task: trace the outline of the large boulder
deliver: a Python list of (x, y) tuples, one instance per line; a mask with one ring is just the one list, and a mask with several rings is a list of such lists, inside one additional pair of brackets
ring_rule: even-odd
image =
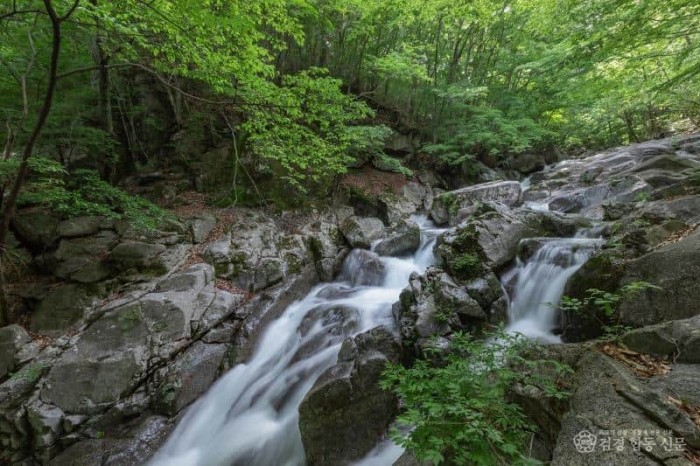
[(400, 358), (400, 348), (395, 336), (386, 329), (379, 327), (347, 340), (343, 343), (337, 364), (323, 373), (303, 400), (299, 409), (300, 419), (299, 424), (308, 466), (333, 466), (348, 465), (366, 455), (377, 443), (385, 433), (397, 410), (397, 401), (391, 392), (382, 390), (379, 386), (380, 377), (388, 362), (397, 362)]
[(622, 341), (629, 349), (642, 353), (673, 360), (678, 363), (700, 364), (700, 315), (688, 319), (666, 322), (633, 330), (627, 333), (622, 337)]
[(227, 351), (226, 344), (208, 344), (197, 342), (191, 346), (173, 362), (164, 369), (160, 375), (161, 379), (156, 390), (154, 403), (163, 414), (174, 415), (202, 395), (216, 379)]
[(111, 271), (106, 259), (110, 250), (118, 241), (117, 235), (111, 231), (103, 231), (93, 236), (87, 237), (61, 239), (58, 247), (53, 253), (43, 255), (39, 261), (43, 269), (60, 278), (73, 280), (82, 283), (93, 283), (103, 280), (111, 275)]
[(55, 337), (61, 335), (74, 325), (81, 321), (94, 299), (89, 290), (83, 286), (75, 284), (63, 284), (51, 290), (42, 300), (31, 316), (30, 329), (40, 334)]
[[(436, 254), (441, 264), (452, 274), (458, 278), (462, 276), (470, 278), (469, 268), (464, 268), (466, 255), (477, 258), (483, 263), (494, 269), (499, 269), (511, 261), (516, 257), (519, 242), (524, 238), (537, 235), (541, 230), (540, 216), (533, 212), (526, 211), (516, 212), (502, 209), (498, 211), (490, 211), (476, 217), (471, 218), (456, 229), (450, 230), (439, 237), (435, 249)], [(476, 267), (475, 274), (479, 273), (480, 268)]]
[(636, 327), (695, 316), (700, 313), (700, 289), (697, 285), (700, 274), (700, 229), (696, 229), (693, 233), (679, 241), (662, 247), (643, 256), (626, 265), (624, 274), (621, 280), (622, 284), (637, 281), (645, 281), (659, 286), (661, 290), (650, 290), (636, 294), (623, 302), (618, 313), (622, 323)]
[(382, 221), (376, 218), (368, 217), (364, 218), (362, 217), (352, 216), (344, 220), (340, 226), (340, 230), (350, 246), (354, 248), (358, 248), (369, 249), (373, 242), (381, 238), (384, 233), (384, 225)]
[(322, 281), (332, 281), (339, 271), (348, 250), (342, 234), (337, 226), (354, 213), (351, 207), (339, 207), (332, 213), (325, 213), (318, 216), (305, 223), (301, 230), (306, 248), (314, 267)]
[[(408, 350), (407, 354), (409, 358), (422, 354), (424, 350), (433, 345), (433, 338), (447, 338), (456, 331), (477, 331), (491, 319), (491, 307), (484, 309), (476, 299), (470, 295), (470, 287), (456, 284), (449, 275), (437, 267), (430, 267), (423, 276), (415, 273), (411, 275), (408, 287), (402, 291), (399, 302), (394, 305), (393, 312), (400, 331), (403, 346)], [(484, 290), (472, 283), (471, 292), (483, 302), (490, 301), (488, 306), (496, 300), (490, 296), (485, 296)]]
[(643, 380), (632, 371), (630, 366), (599, 351), (593, 346), (576, 346), (572, 348), (566, 346), (550, 348), (553, 358), (569, 364), (575, 372), (567, 381), (566, 385), (572, 396), (564, 403), (547, 397), (542, 391), (530, 386), (516, 387), (516, 399), (535, 422), (548, 442), (549, 457), (543, 458), (558, 466), (600, 464), (685, 465), (685, 444), (695, 448), (700, 442), (700, 430), (691, 417), (672, 401), (696, 399), (700, 369), (697, 365), (676, 364), (672, 367), (671, 374), (654, 376), (648, 380)]
[(513, 181), (495, 181), (464, 188), (458, 190), (447, 192), (435, 197), (431, 206), (430, 215), (437, 225), (442, 225), (448, 223), (452, 223), (458, 212), (479, 202), (495, 201), (500, 203), (509, 207), (514, 207), (520, 204), (522, 200), (522, 191), (520, 183)]
[(120, 243), (111, 250), (110, 257), (110, 261), (117, 270), (124, 271), (131, 269), (144, 270), (151, 270), (161, 274), (167, 272), (161, 259), (162, 254), (167, 250), (166, 246), (162, 244), (155, 244), (146, 242), (132, 241)]
[[(172, 421), (164, 417), (151, 415), (140, 418), (118, 430), (109, 438), (94, 438), (83, 440), (73, 444), (49, 462), (49, 466), (90, 466), (99, 465), (112, 466), (125, 465), (134, 466), (146, 463), (172, 430)], [(110, 426), (115, 430), (115, 426)]]
[(384, 256), (398, 256), (411, 254), (417, 250), (420, 244), (420, 228), (414, 221), (402, 221), (391, 227), (386, 231), (385, 238), (381, 240), (374, 246), (373, 250), (378, 254)]
[(633, 202), (648, 196), (652, 189), (651, 185), (636, 175), (622, 175), (611, 180), (607, 180), (599, 184), (581, 187), (574, 185), (574, 189), (567, 189), (557, 193), (548, 204), (550, 210), (567, 213), (583, 212), (592, 217), (602, 218), (601, 204), (605, 201), (624, 202)]
[(95, 216), (84, 216), (68, 219), (63, 221), (58, 225), (57, 230), (58, 235), (63, 238), (69, 238), (90, 236), (96, 233), (99, 229), (100, 225), (103, 221), (103, 218)]
[(60, 362), (52, 368), (49, 374), (46, 387), (42, 391), (42, 398), (51, 402), (65, 411), (77, 414), (86, 414), (98, 412), (110, 404), (114, 403), (129, 392), (135, 383), (134, 379), (139, 371), (139, 366), (135, 356), (132, 352), (116, 353), (106, 359), (95, 360), (82, 353), (75, 351), (69, 351), (62, 357)]
[(40, 252), (49, 248), (58, 240), (57, 229), (60, 221), (56, 216), (40, 211), (29, 211), (25, 212), (18, 212), (12, 222), (13, 228), (19, 240), (25, 245), (33, 250)]
[(514, 155), (510, 160), (509, 168), (510, 168), (522, 174), (527, 175), (542, 169), (546, 164), (545, 155), (543, 154), (526, 152), (521, 154)]
[(336, 273), (343, 256), (340, 236), (335, 225), (335, 217), (331, 215), (315, 214), (301, 218), (290, 215), (280, 219), (259, 212), (245, 211), (229, 231), (208, 246), (203, 255), (205, 259), (215, 267), (219, 276), (235, 283), (239, 288), (253, 292), (261, 291), (279, 283), (284, 279), (299, 273), (306, 265), (313, 265), (325, 279), (329, 279)]
[(216, 217), (208, 213), (202, 212), (186, 220), (189, 226), (190, 234), (194, 243), (197, 244), (205, 242), (216, 225), (217, 221)]
[[(93, 321), (52, 366), (41, 393), (44, 401), (52, 403), (69, 414), (94, 414), (113, 404), (132, 391), (139, 381), (153, 370), (153, 366), (163, 364), (190, 344), (195, 328), (200, 334), (218, 324), (233, 312), (241, 301), (233, 298), (232, 294), (213, 288), (213, 270), (209, 265), (198, 264), (182, 273), (161, 281), (155, 291), (146, 294), (135, 300), (127, 300), (122, 304), (117, 303), (97, 313), (100, 317)], [(223, 353), (221, 346), (214, 345), (190, 350), (184, 354), (179, 362), (171, 367), (174, 379), (181, 380), (179, 390), (166, 405), (173, 409), (184, 406), (203, 390), (203, 385), (182, 383), (192, 371), (198, 371), (202, 379), (212, 378), (212, 365), (217, 366)], [(211, 359), (219, 358), (216, 364), (210, 364)], [(212, 311), (217, 315), (207, 317)]]

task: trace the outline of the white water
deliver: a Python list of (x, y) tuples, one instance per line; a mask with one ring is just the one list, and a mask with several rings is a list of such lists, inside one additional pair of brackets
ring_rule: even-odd
[[(336, 362), (339, 349), (344, 338), (380, 325), (394, 325), (390, 309), (398, 299), (412, 272), (422, 273), (434, 260), (432, 249), (438, 235), (444, 230), (437, 229), (421, 215), (413, 218), (421, 228), (421, 246), (411, 258), (381, 258), (385, 268), (383, 276), (369, 273), (359, 251), (354, 251), (346, 261), (340, 281), (317, 286), (303, 299), (292, 304), (265, 330), (249, 362), (238, 365), (221, 378), (190, 408), (168, 440), (149, 464), (153, 466), (298, 466), (306, 464), (298, 425), (298, 407), (321, 373)], [(382, 466), (391, 464), (403, 453), (400, 448), (382, 443), (359, 464), (363, 466)]]
[(575, 237), (577, 238), (557, 238), (547, 239), (527, 262), (523, 262), (518, 258), (515, 271), (515, 284), (509, 309), (509, 324), (505, 331), (511, 333), (517, 333), (544, 343), (561, 343), (560, 338), (552, 333), (557, 324), (557, 307), (561, 299), (567, 281), (588, 259), (601, 240), (596, 239)]

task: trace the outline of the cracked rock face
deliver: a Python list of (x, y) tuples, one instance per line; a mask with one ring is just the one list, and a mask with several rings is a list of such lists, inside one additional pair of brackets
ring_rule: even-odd
[[(36, 237), (36, 262), (44, 271), (69, 282), (22, 293), (33, 304), (32, 329), (57, 338), (51, 341), (33, 340), (18, 326), (0, 328), (0, 461), (22, 461), (29, 455), (46, 464), (143, 464), (171, 429), (171, 419), (150, 415), (155, 412), (175, 417), (206, 391), (221, 373), (247, 357), (264, 325), (311, 288), (320, 278), (330, 280), (337, 274), (348, 248), (337, 224), (351, 215), (347, 208), (336, 211), (306, 214), (301, 219), (250, 212), (219, 239), (209, 239), (215, 219), (203, 214), (189, 219), (187, 226), (176, 223), (163, 228), (168, 231), (137, 231), (124, 224), (90, 216), (61, 223), (48, 216), (33, 220), (51, 223), (51, 237)], [(202, 257), (207, 261), (179, 271), (194, 242), (204, 241)], [(337, 327), (332, 311), (323, 322), (330, 334), (343, 339), (354, 327)], [(120, 285), (118, 296), (106, 304), (99, 300), (113, 290), (116, 282)], [(215, 275), (234, 284), (216, 285)], [(251, 299), (247, 289), (261, 292)]]
[[(50, 457), (56, 453), (60, 438), (76, 436), (73, 432), (89, 417), (98, 419), (116, 410), (125, 413), (134, 408), (139, 412), (148, 406), (148, 397), (131, 405), (124, 402), (140, 392), (145, 380), (150, 378), (160, 389), (156, 390), (154, 404), (169, 414), (174, 414), (192, 401), (210, 385), (217, 375), (227, 349), (225, 344), (192, 343), (194, 338), (207, 332), (238, 312), (245, 297), (214, 288), (214, 269), (206, 264), (196, 264), (183, 272), (174, 274), (158, 282), (151, 291), (132, 296), (93, 312), (90, 323), (78, 335), (62, 337), (40, 353), (14, 376), (0, 386), (0, 423), (14, 419), (20, 420), (5, 425), (0, 441), (17, 450), (30, 438), (27, 434), (32, 431), (33, 447), (38, 457)], [(7, 327), (0, 330), (1, 335), (8, 334), (3, 348), (14, 349), (14, 354), (21, 354), (20, 349), (29, 345), (28, 339)], [(22, 405), (21, 397), (36, 390), (33, 400)], [(165, 367), (155, 379), (152, 372), (160, 367)]]
[(343, 257), (341, 237), (336, 225), (336, 215), (319, 215), (305, 222), (297, 231), (291, 232), (282, 228), (276, 219), (250, 210), (222, 239), (209, 245), (204, 253), (204, 258), (216, 268), (217, 276), (233, 281), (239, 287), (247, 291), (256, 292), (266, 289), (300, 272), (303, 267), (311, 264), (325, 280), (330, 280), (338, 270)]

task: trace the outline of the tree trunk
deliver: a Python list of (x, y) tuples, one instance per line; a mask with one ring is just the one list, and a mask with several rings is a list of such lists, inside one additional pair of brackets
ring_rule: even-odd
[[(2, 213), (2, 219), (0, 223), (0, 254), (4, 254), (6, 241), (11, 221), (14, 216), (18, 197), (29, 171), (29, 160), (33, 153), (35, 145), (44, 127), (51, 109), (56, 88), (58, 65), (61, 43), (61, 22), (67, 18), (77, 7), (79, 0), (75, 0), (73, 6), (67, 15), (63, 17), (59, 17), (52, 4), (52, 0), (43, 0), (52, 26), (52, 48), (47, 85), (44, 97), (43, 105), (40, 110), (36, 123), (25, 144), (21, 157), (20, 166), (7, 199), (3, 204)], [(8, 314), (4, 283), (0, 283), (0, 326), (7, 324)], [(3, 274), (0, 274), (1, 279)]]

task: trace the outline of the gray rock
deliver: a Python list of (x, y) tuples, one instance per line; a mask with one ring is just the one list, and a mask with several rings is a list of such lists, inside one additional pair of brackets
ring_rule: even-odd
[(203, 256), (207, 262), (215, 266), (218, 264), (223, 264), (228, 263), (231, 255), (231, 234), (227, 234), (219, 240), (209, 244), (203, 254)]
[(692, 159), (685, 157), (681, 157), (674, 154), (665, 154), (650, 158), (635, 166), (630, 172), (640, 174), (649, 171), (680, 172), (700, 166), (700, 163)]
[(437, 225), (442, 225), (452, 221), (460, 209), (466, 208), (478, 202), (495, 201), (510, 207), (514, 207), (520, 204), (522, 200), (522, 191), (520, 183), (513, 181), (496, 181), (472, 186), (441, 194), (434, 199), (430, 212), (430, 215)]
[(414, 253), (420, 245), (420, 230), (417, 224), (411, 221), (403, 221), (393, 226), (386, 231), (385, 238), (381, 240), (375, 245), (373, 249), (377, 254), (385, 256), (400, 256)]
[(93, 216), (83, 216), (81, 217), (75, 217), (61, 222), (57, 228), (57, 232), (60, 237), (67, 238), (71, 238), (88, 236), (96, 234), (102, 222), (102, 218)]
[(299, 424), (308, 464), (314, 466), (346, 464), (362, 457), (370, 451), (384, 434), (396, 411), (396, 400), (391, 392), (382, 390), (379, 386), (379, 379), (388, 361), (397, 362), (399, 353), (398, 345), (391, 333), (380, 327), (355, 337), (356, 354), (352, 360), (338, 363), (323, 373), (301, 403), (299, 410), (300, 417)]
[(636, 175), (626, 175), (616, 178), (613, 182), (608, 180), (600, 184), (586, 187), (576, 187), (571, 190), (559, 192), (549, 203), (549, 209), (555, 211), (566, 213), (585, 212), (590, 216), (597, 216), (588, 211), (592, 208), (599, 208), (604, 201), (627, 202), (636, 202), (643, 196), (651, 191), (651, 186)]
[(129, 352), (116, 354), (108, 359), (97, 361), (79, 358), (77, 352), (70, 351), (64, 356), (61, 361), (52, 367), (48, 375), (46, 385), (41, 391), (41, 396), (43, 400), (51, 402), (66, 412), (73, 414), (91, 414), (120, 399), (129, 391), (133, 383), (132, 378), (138, 373), (138, 366), (134, 354)]
[(193, 327), (199, 334), (203, 330), (207, 330), (218, 325), (233, 314), (239, 313), (240, 306), (245, 300), (247, 296), (240, 294), (234, 294), (221, 290), (217, 290), (214, 295), (214, 299), (210, 301), (204, 312)]
[(154, 402), (162, 413), (172, 416), (203, 394), (215, 380), (227, 350), (226, 345), (220, 344), (207, 344), (200, 342), (196, 342), (181, 355), (164, 370), (165, 374), (156, 391), (156, 398)]
[(133, 391), (135, 386), (149, 371), (153, 364), (163, 363), (189, 345), (193, 324), (203, 334), (220, 319), (213, 317), (203, 318), (217, 296), (212, 284), (213, 274), (211, 266), (204, 264), (198, 264), (183, 272), (182, 277), (174, 276), (161, 282), (159, 291), (149, 293), (134, 301), (104, 311), (52, 365), (41, 393), (43, 401), (51, 402), (69, 414), (93, 414), (113, 405)]
[(373, 242), (381, 238), (384, 232), (384, 225), (382, 221), (376, 218), (365, 218), (353, 216), (348, 218), (340, 225), (340, 230), (351, 247), (358, 248), (369, 249)]
[(700, 313), (700, 289), (697, 285), (697, 277), (700, 277), (700, 228), (680, 241), (660, 248), (627, 264), (621, 282), (646, 281), (661, 287), (661, 290), (649, 290), (636, 294), (623, 302), (619, 310), (622, 323), (636, 327), (695, 316)]
[(672, 142), (668, 139), (658, 140), (647, 141), (631, 145), (627, 149), (632, 156), (645, 160), (651, 156), (666, 154), (672, 154), (674, 151)]
[(233, 340), (236, 333), (239, 329), (241, 325), (240, 322), (233, 321), (235, 322), (223, 322), (218, 326), (213, 328), (203, 336), (202, 341), (206, 343), (231, 343)]
[(38, 450), (52, 446), (62, 432), (62, 424), (64, 413), (57, 407), (36, 400), (27, 407), (27, 415), (33, 434), (33, 447)]
[(470, 254), (482, 258), (484, 263), (492, 268), (497, 269), (505, 265), (516, 257), (519, 242), (524, 238), (537, 235), (539, 224), (537, 215), (528, 211), (515, 212), (504, 210), (500, 212), (489, 212), (478, 217), (471, 218), (455, 230), (450, 230), (439, 237), (435, 249), (436, 255), (444, 267), (455, 276), (460, 276), (455, 268), (457, 259), (464, 254)]
[(380, 285), (384, 278), (385, 266), (381, 259), (376, 253), (365, 250), (356, 249), (351, 252), (344, 263), (343, 268), (339, 277), (342, 280), (348, 281), (354, 286), (360, 286), (365, 285), (372, 286), (376, 286)]
[[(664, 434), (650, 434), (655, 445), (650, 451), (642, 453), (632, 448), (630, 441), (641, 437), (634, 433), (640, 431), (657, 432), (669, 429), (674, 432), (671, 436), (683, 436), (688, 444), (696, 444), (700, 438), (698, 428), (674, 406), (666, 401), (667, 395), (664, 391), (645, 387), (619, 364), (599, 353), (589, 352), (583, 356), (577, 365), (574, 383), (574, 393), (570, 402), (571, 410), (563, 416), (556, 446), (553, 453), (552, 465), (622, 464), (638, 464), (649, 465), (663, 463), (674, 458), (682, 458), (683, 452), (666, 451), (661, 447)], [(601, 431), (619, 431), (626, 447), (620, 451), (613, 448), (609, 450), (597, 449), (592, 453), (580, 452), (573, 448), (573, 438), (584, 430), (598, 437), (611, 436)]]
[[(249, 211), (237, 221), (236, 227), (229, 232), (230, 241), (229, 246), (225, 244), (226, 237), (220, 242), (215, 243), (205, 254), (205, 259), (214, 265), (219, 276), (233, 281), (238, 287), (248, 291), (258, 291), (269, 288), (289, 276), (299, 273), (307, 263), (312, 262), (319, 271), (326, 267), (329, 275), (340, 255), (332, 239), (333, 228), (327, 219), (328, 215), (312, 214), (302, 220), (297, 218), (281, 219), (282, 222), (297, 223), (303, 224), (303, 234), (291, 233), (281, 228), (276, 221), (280, 220), (258, 212)], [(313, 232), (315, 238), (306, 237), (306, 232)]]
[(159, 282), (154, 291), (161, 292), (188, 292), (201, 290), (205, 286), (213, 282), (214, 278), (214, 271), (211, 266), (204, 264), (195, 264), (183, 272), (169, 277)]
[(152, 456), (165, 439), (172, 429), (172, 425), (169, 420), (161, 416), (147, 416), (133, 427), (129, 426), (128, 429), (120, 429), (116, 436), (108, 438), (82, 440), (72, 445), (51, 461), (49, 466), (92, 466), (96, 465), (113, 466), (138, 466), (146, 463)]
[(38, 211), (33, 212), (18, 212), (13, 221), (14, 230), (19, 240), (31, 248), (37, 250), (44, 250), (52, 246), (58, 239), (57, 229), (59, 222), (58, 218), (49, 214)]
[[(119, 270), (125, 270), (133, 268), (142, 269), (155, 267), (156, 269), (160, 265), (157, 258), (167, 249), (164, 245), (139, 242), (125, 242), (119, 244), (112, 249), (110, 256), (110, 262)], [(160, 271), (165, 273), (165, 270)]]
[(117, 235), (110, 231), (103, 231), (93, 236), (84, 238), (62, 239), (57, 250), (53, 253), (44, 257), (42, 261), (49, 272), (60, 278), (68, 278), (83, 283), (94, 283), (109, 277), (111, 272), (105, 261), (106, 256), (117, 240)]
[(622, 337), (622, 342), (631, 350), (660, 357), (669, 358), (679, 363), (685, 363), (700, 364), (700, 315), (688, 319), (671, 321), (630, 331)]
[(0, 328), (0, 379), (4, 378), (7, 373), (14, 370), (18, 362), (17, 358), (19, 350), (26, 344), (30, 342), (31, 339), (27, 332), (19, 325), (14, 324)]
[(195, 244), (204, 243), (216, 225), (217, 219), (212, 214), (202, 213), (187, 220), (188, 222), (192, 239)]
[(530, 153), (517, 154), (511, 158), (509, 167), (523, 174), (530, 174), (543, 168), (546, 163), (544, 154)]
[(30, 327), (32, 331), (45, 335), (56, 337), (61, 335), (72, 326), (80, 321), (84, 316), (93, 299), (85, 288), (79, 285), (71, 284), (65, 284), (53, 289), (40, 303), (37, 308), (31, 316)]
[(393, 310), (405, 348), (410, 348), (414, 355), (420, 355), (426, 347), (430, 347), (433, 337), (446, 337), (457, 331), (476, 331), (488, 321), (488, 315), (475, 299), (470, 296), (467, 288), (456, 284), (444, 271), (436, 267), (430, 267), (423, 276), (412, 274), (407, 288), (402, 291), (399, 303), (396, 304)]
[(332, 281), (339, 271), (348, 250), (342, 234), (337, 225), (353, 215), (351, 207), (337, 209), (332, 215), (325, 214), (320, 216), (314, 221), (307, 223), (302, 229), (302, 233), (305, 237), (306, 250), (319, 276), (322, 281)]
[(482, 309), (490, 309), (495, 302), (500, 299), (505, 297), (502, 286), (497, 276), (492, 272), (486, 272), (482, 277), (478, 277), (466, 283), (465, 287), (470, 297), (476, 301)]

